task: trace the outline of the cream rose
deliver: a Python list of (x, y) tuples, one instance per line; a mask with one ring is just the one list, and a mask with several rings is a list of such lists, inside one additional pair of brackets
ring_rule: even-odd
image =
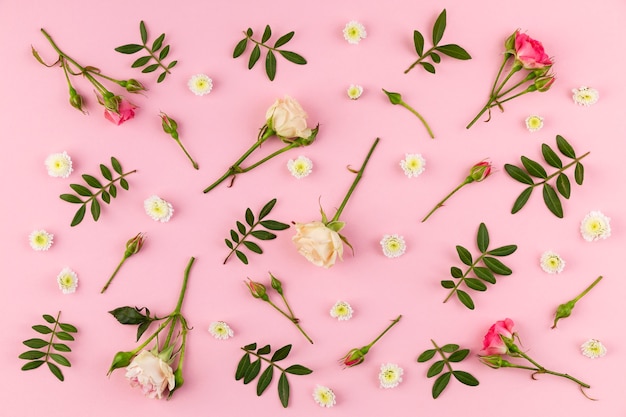
[(175, 383), (175, 378), (171, 367), (163, 360), (149, 351), (145, 350), (138, 354), (133, 360), (127, 368), (125, 376), (133, 387), (140, 386), (144, 394), (149, 398), (162, 398), (162, 395), (166, 388), (170, 391), (174, 389)]
[(319, 221), (315, 221), (308, 223), (295, 223), (296, 234), (292, 239), (295, 244), (298, 251), (302, 255), (313, 264), (327, 268), (333, 266), (337, 258), (342, 259), (343, 251), (343, 243), (338, 233), (330, 229), (323, 223)]
[(307, 115), (298, 102), (289, 96), (277, 100), (266, 112), (266, 119), (268, 127), (274, 131), (278, 137), (289, 139), (299, 137), (304, 138), (311, 136), (312, 132), (307, 126)]

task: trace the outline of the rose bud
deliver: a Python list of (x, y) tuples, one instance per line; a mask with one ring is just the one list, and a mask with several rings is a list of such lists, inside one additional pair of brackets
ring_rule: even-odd
[(344, 367), (352, 367), (361, 364), (364, 360), (366, 354), (360, 350), (362, 349), (352, 349), (347, 355), (340, 360), (340, 361)]
[(127, 92), (132, 93), (137, 93), (143, 91), (147, 90), (146, 89), (140, 82), (134, 79), (130, 79), (126, 81), (124, 80), (120, 81), (119, 84), (121, 87), (125, 88)]
[(254, 298), (259, 298), (265, 301), (269, 301), (269, 297), (266, 292), (266, 288), (263, 284), (256, 282), (253, 281), (249, 279), (249, 281), (247, 284), (251, 294)]
[(130, 363), (135, 354), (132, 352), (119, 352), (115, 354), (115, 355), (110, 368), (106, 375), (109, 375), (116, 369), (127, 367)]
[(469, 178), (473, 181), (480, 182), (487, 178), (491, 174), (492, 168), (491, 163), (487, 161), (483, 161), (474, 165), (470, 170)]
[(124, 257), (127, 258), (139, 252), (141, 249), (145, 240), (144, 237), (145, 235), (142, 233), (138, 233), (136, 236), (127, 241), (126, 245), (126, 249)]

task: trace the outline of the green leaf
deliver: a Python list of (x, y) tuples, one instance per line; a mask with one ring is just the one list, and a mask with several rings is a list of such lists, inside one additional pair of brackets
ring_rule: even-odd
[(245, 254), (238, 250), (235, 250), (236, 257), (237, 256), (240, 260), (240, 261), (247, 265), (248, 264), (248, 260)]
[(579, 162), (577, 162), (575, 166), (575, 180), (578, 185), (582, 185), (583, 184), (584, 176), (584, 166)]
[(117, 189), (115, 185), (113, 184), (111, 184), (109, 188), (109, 192), (111, 196), (111, 197), (116, 198), (117, 194)]
[(462, 277), (463, 275), (463, 273), (461, 269), (455, 266), (452, 266), (450, 272), (452, 277), (457, 279)]
[(168, 53), (169, 53), (170, 47), (169, 45), (166, 45), (161, 51), (159, 55), (159, 60), (163, 60), (167, 57)]
[(112, 181), (113, 177), (112, 176), (111, 170), (110, 172), (109, 168), (102, 164), (100, 164), (100, 170), (104, 178), (109, 181)]
[(236, 223), (238, 231), (243, 235), (247, 234), (246, 233), (246, 227), (239, 221), (236, 222)]
[(91, 203), (90, 211), (94, 220), (94, 221), (98, 221), (101, 211), (100, 205), (97, 199), (94, 198)]
[(279, 47), (284, 45), (292, 39), (295, 33), (295, 32), (292, 31), (282, 36), (275, 42), (274, 47), (275, 48), (279, 48)]
[(165, 36), (165, 34), (163, 33), (153, 42), (151, 50), (153, 52), (155, 52), (160, 49), (164, 40)]
[(486, 252), (489, 245), (489, 236), (488, 231), (485, 224), (481, 223), (478, 230), (477, 237), (477, 245), (479, 249), (482, 253)]
[(247, 208), (245, 214), (245, 218), (246, 222), (249, 226), (253, 226), (254, 224), (254, 216), (251, 209), (249, 208)]
[(427, 72), (435, 74), (433, 73), (437, 72), (435, 71), (435, 67), (431, 64), (427, 62), (420, 62), (420, 64)]
[(530, 175), (540, 178), (545, 179), (547, 178), (547, 174), (544, 168), (538, 163), (524, 156), (521, 156), (522, 163)]
[(157, 64), (153, 64), (146, 67), (142, 70), (142, 73), (149, 73), (153, 72), (159, 68), (159, 65)]
[(461, 261), (465, 264), (469, 266), (472, 265), (473, 260), (472, 257), (471, 253), (465, 248), (457, 244), (456, 249), (457, 253)]
[(256, 243), (249, 241), (243, 241), (242, 243), (250, 250), (255, 253), (260, 254), (262, 254), (263, 253), (262, 248), (259, 247)]
[(86, 212), (86, 205), (83, 205), (78, 209), (73, 218), (71, 224), (72, 227), (77, 225), (81, 223), (83, 219)]
[(534, 183), (531, 177), (524, 171), (520, 168), (514, 165), (509, 164), (505, 164), (504, 168), (507, 173), (514, 179), (524, 184), (533, 185)]
[(292, 346), (293, 345), (289, 344), (284, 346), (276, 351), (274, 353), (271, 359), (272, 362), (276, 362), (282, 360), (286, 358), (290, 352)]
[(559, 157), (550, 146), (544, 143), (541, 148), (544, 159), (550, 166), (560, 169), (563, 165), (561, 160)]
[(261, 366), (261, 360), (260, 358), (251, 363), (251, 364), (246, 371), (243, 379), (243, 383), (246, 384), (250, 383), (255, 377), (259, 374)]
[(176, 60), (173, 61), (169, 63), (171, 64), (168, 64), (167, 69), (171, 69), (172, 68), (176, 65), (178, 61)]
[(41, 360), (34, 360), (23, 365), (21, 369), (23, 371), (35, 369), (41, 366), (45, 361)]
[(288, 381), (285, 373), (282, 371), (278, 384), (278, 392), (279, 398), (283, 407), (286, 408), (288, 407), (289, 397), (289, 392), (290, 390)]
[(303, 65), (307, 64), (307, 62), (305, 58), (295, 52), (289, 51), (279, 50), (281, 51), (278, 51), (284, 58), (293, 63), (299, 65)]
[(245, 51), (247, 47), (248, 38), (247, 37), (238, 42), (233, 52), (233, 58), (237, 58), (242, 55)]
[(66, 341), (73, 341), (75, 340), (73, 336), (66, 332), (56, 332), (55, 334), (58, 339)]
[(71, 188), (77, 193), (82, 196), (91, 197), (93, 194), (89, 189), (82, 185), (78, 184), (70, 184), (70, 188)]
[(523, 190), (514, 203), (513, 207), (512, 208), (511, 213), (514, 214), (523, 208), (523, 207), (527, 202), (533, 190), (533, 187), (527, 187), (527, 188)]
[(272, 34), (271, 29), (269, 25), (266, 25), (262, 36), (261, 43), (263, 43), (263, 44), (269, 40)]
[(229, 249), (233, 249), (233, 244), (229, 239), (225, 239), (225, 243), (226, 245)]
[(471, 310), (475, 309), (474, 308), (474, 304), (472, 298), (465, 292), (461, 290), (457, 290), (456, 293), (457, 293), (457, 297), (461, 303)]
[(63, 366), (71, 367), (71, 365), (69, 361), (66, 358), (59, 354), (50, 353), (49, 355), (54, 361)]
[(260, 230), (258, 231), (253, 231), (252, 230), (251, 235), (258, 239), (263, 240), (271, 240), (276, 238), (277, 236), (274, 234), (266, 231)]
[(487, 287), (486, 286), (481, 280), (473, 278), (466, 278), (465, 280), (465, 284), (470, 288), (477, 291), (486, 291)]
[(259, 219), (262, 219), (266, 217), (271, 211), (275, 205), (277, 201), (277, 199), (273, 199), (264, 205), (259, 214)]
[(249, 37), (253, 36), (253, 30), (250, 28), (248, 28), (246, 32), (247, 36)]
[(460, 349), (462, 350), (458, 350), (450, 355), (447, 359), (451, 362), (459, 362), (466, 358), (470, 352), (470, 350), (468, 349)]
[(137, 331), (136, 337), (136, 341), (140, 341), (139, 340), (143, 334), (147, 331), (150, 326), (152, 322), (153, 321), (145, 321), (138, 326)]
[(131, 64), (132, 69), (133, 68), (136, 68), (141, 67), (145, 65), (149, 62), (152, 57), (150, 56), (144, 56), (139, 58)]
[(242, 379), (251, 363), (250, 360), (250, 354), (247, 353), (243, 355), (243, 356), (240, 360), (237, 367), (235, 375), (235, 379), (238, 380)]
[(257, 344), (258, 343), (253, 343), (248, 345), (247, 345), (243, 347), (243, 349), (248, 351), (252, 351), (256, 350)]
[(142, 41), (143, 44), (145, 45), (147, 42), (147, 31), (143, 20), (141, 21), (140, 22), (140, 34)]
[(119, 47), (115, 48), (115, 51), (125, 54), (132, 54), (138, 52), (143, 49), (143, 45), (133, 44), (127, 44)]
[(55, 350), (62, 352), (71, 352), (71, 351), (70, 347), (65, 344), (57, 343), (53, 343), (52, 346)]
[(486, 266), (494, 273), (500, 275), (512, 275), (512, 270), (502, 263), (502, 262), (495, 258), (484, 256), (483, 260)]
[(256, 353), (259, 355), (265, 355), (270, 353), (271, 351), (271, 347), (270, 345), (266, 345), (258, 349), (258, 351)]
[(450, 353), (455, 351), (459, 349), (460, 346), (456, 344), (447, 344), (443, 346), (442, 345), (441, 350), (446, 353)]
[(111, 157), (111, 164), (114, 171), (121, 175), (123, 174), (122, 166), (121, 165), (118, 160), (114, 157)]
[(257, 391), (257, 396), (261, 396), (266, 389), (269, 385), (270, 384), (273, 377), (273, 372), (274, 368), (273, 366), (269, 366), (261, 375), (258, 381), (257, 388), (256, 393)]
[(543, 198), (546, 205), (553, 214), (560, 218), (563, 218), (563, 211), (561, 203), (557, 194), (552, 186), (546, 183), (543, 187)]
[(59, 367), (54, 364), (50, 362), (47, 362), (47, 364), (50, 370), (60, 381), (64, 381), (64, 377), (62, 372)]
[(41, 317), (43, 317), (45, 321), (51, 324), (56, 322), (56, 320), (53, 316), (46, 314), (45, 314)]
[(285, 372), (288, 373), (296, 375), (307, 375), (312, 373), (313, 371), (310, 369), (301, 365), (297, 364), (293, 365), (292, 365), (285, 369)]
[(53, 330), (48, 327), (44, 325), (35, 325), (31, 327), (34, 328), (32, 329), (39, 333), (43, 334), (47, 334), (52, 333)]
[[(113, 315), (118, 322), (124, 325), (137, 325), (150, 319), (140, 311), (144, 309), (139, 309), (127, 306), (115, 308), (107, 313)], [(64, 329), (62, 330), (69, 331)]]
[(19, 355), (19, 359), (32, 360), (39, 359), (47, 355), (46, 354), (46, 353), (41, 351), (35, 350), (30, 350)]
[(447, 372), (439, 376), (433, 385), (432, 391), (432, 395), (434, 399), (438, 398), (440, 394), (441, 394), (448, 384), (451, 376), (451, 372)]
[(472, 375), (464, 371), (460, 371), (456, 370), (457, 371), (453, 371), (453, 374), (456, 379), (460, 382), (466, 385), (471, 386), (475, 386), (479, 385), (479, 381)]
[(230, 233), (231, 238), (235, 243), (239, 243), (240, 240), (238, 235), (236, 231), (232, 229), (231, 228)]
[(560, 173), (557, 178), (556, 183), (557, 190), (558, 190), (561, 195), (567, 199), (569, 199), (569, 198), (571, 194), (571, 187), (569, 179), (564, 173)]
[(471, 59), (470, 54), (463, 48), (458, 45), (454, 44), (449, 44), (445, 45), (437, 46), (436, 50), (450, 57), (461, 60), (467, 60)]
[(440, 55), (434, 52), (431, 52), (429, 55), (433, 62), (436, 63), (440, 63), (441, 59)]
[(248, 69), (252, 69), (260, 57), (261, 53), (259, 45), (255, 45), (249, 58)]
[(556, 136), (557, 146), (558, 148), (562, 154), (570, 158), (574, 159), (576, 158), (574, 149), (573, 148), (562, 136), (558, 135)]
[(517, 246), (515, 245), (507, 245), (505, 246), (499, 247), (492, 250), (488, 252), (487, 253), (494, 256), (507, 256), (513, 253), (517, 250)]
[(269, 79), (272, 81), (274, 80), (276, 73), (276, 59), (274, 53), (270, 50), (268, 50), (265, 63), (266, 72)]
[(129, 188), (129, 184), (127, 180), (123, 178), (121, 178), (119, 183), (121, 187), (125, 190), (128, 190)]
[(270, 230), (278, 231), (287, 229), (291, 226), (290, 225), (276, 221), (272, 220), (265, 220), (267, 221), (262, 221), (260, 222), (261, 226), (262, 226)]
[(441, 373), (445, 365), (445, 363), (442, 359), (438, 361), (434, 362), (429, 368), (427, 372), (427, 377), (430, 378)]
[(441, 284), (443, 288), (451, 289), (455, 287), (455, 285), (454, 281), (448, 280), (443, 280), (442, 279)]
[(496, 283), (496, 279), (493, 274), (488, 268), (482, 267), (474, 267), (473, 271), (477, 277), (489, 283), (494, 284)]
[(416, 52), (419, 57), (422, 57), (424, 46), (424, 38), (422, 34), (418, 31), (414, 30), (413, 36), (414, 44)]
[(168, 73), (164, 72), (162, 73), (161, 73), (157, 79), (157, 83), (158, 83), (162, 82), (165, 78), (167, 74)]
[(433, 358), (437, 351), (434, 349), (430, 349), (423, 352), (419, 356), (417, 359), (417, 362), (425, 362)]
[(106, 204), (110, 204), (110, 202), (111, 198), (109, 193), (103, 190), (101, 194), (101, 198)]
[(444, 9), (438, 17), (433, 27), (433, 31), (432, 38), (433, 44), (435, 47), (439, 43), (443, 36), (444, 32), (446, 28), (446, 9)]

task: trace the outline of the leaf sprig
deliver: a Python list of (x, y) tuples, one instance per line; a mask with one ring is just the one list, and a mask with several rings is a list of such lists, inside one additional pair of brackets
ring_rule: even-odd
[(68, 367), (72, 365), (66, 357), (58, 353), (52, 352), (71, 352), (71, 348), (63, 343), (55, 342), (55, 338), (61, 341), (73, 341), (75, 340), (71, 333), (77, 333), (77, 328), (71, 324), (58, 322), (61, 312), (59, 311), (56, 318), (47, 314), (43, 314), (43, 318), (47, 323), (55, 325), (51, 328), (46, 325), (36, 325), (32, 326), (33, 330), (44, 335), (49, 334), (50, 338), (47, 341), (40, 338), (34, 338), (23, 341), (23, 344), (32, 349), (19, 355), (19, 358), (30, 361), (20, 368), (24, 371), (35, 369), (46, 363), (53, 375), (61, 381), (64, 381), (64, 376), (60, 368), (56, 364)]
[[(146, 307), (139, 308), (137, 307), (123, 306), (125, 307), (119, 307), (108, 312), (113, 315), (118, 322), (124, 325), (138, 325), (137, 332), (137, 342), (141, 337), (149, 328), (152, 322), (165, 319), (168, 316), (160, 318), (156, 316), (150, 317), (150, 310)], [(145, 309), (145, 314), (141, 312)]]
[[(495, 274), (504, 276), (512, 274), (512, 270), (495, 257), (502, 257), (510, 255), (517, 250), (517, 245), (508, 245), (489, 250), (488, 249), (490, 238), (485, 224), (481, 223), (478, 230), (477, 237), (477, 246), (481, 253), (478, 257), (474, 260), (469, 250), (457, 244), (456, 249), (457, 253), (462, 263), (468, 266), (467, 270), (464, 273), (460, 267), (452, 266), (450, 272), (452, 277), (457, 280), (456, 283), (451, 280), (441, 280), (442, 287), (451, 290), (443, 302), (447, 302), (456, 292), (457, 297), (461, 303), (471, 310), (475, 307), (473, 300), (469, 294), (459, 288), (462, 283), (468, 288), (477, 291), (486, 291), (488, 286), (484, 283), (495, 284), (496, 282)], [(482, 262), (483, 266), (478, 266)], [(470, 276), (473, 272), (474, 277)]]
[[(120, 175), (114, 178), (110, 168), (100, 163), (100, 169), (102, 176), (109, 182), (104, 185), (95, 177), (84, 173), (82, 177), (87, 186), (91, 187), (92, 189), (80, 184), (70, 184), (70, 186), (77, 194), (64, 194), (60, 195), (61, 199), (67, 202), (75, 204), (80, 204), (81, 206), (75, 214), (71, 223), (72, 227), (81, 223), (85, 215), (87, 207), (90, 203), (90, 211), (94, 221), (98, 221), (101, 213), (101, 205), (98, 200), (99, 197), (105, 204), (110, 204), (111, 198), (117, 198), (117, 188), (115, 183), (119, 181), (119, 186), (125, 190), (129, 190), (129, 184), (125, 177), (137, 171), (135, 170), (124, 173), (120, 163), (115, 157), (111, 157), (111, 164), (113, 171)], [(87, 197), (84, 201), (81, 197)]]
[[(292, 345), (286, 345), (275, 351), (269, 360), (263, 356), (271, 354), (271, 345), (265, 345), (257, 350), (257, 344), (253, 343), (240, 348), (246, 352), (239, 362), (236, 370), (235, 377), (237, 381), (243, 379), (243, 384), (249, 384), (259, 375), (263, 361), (270, 365), (260, 375), (257, 384), (257, 396), (261, 396), (268, 387), (272, 381), (275, 368), (280, 374), (277, 387), (279, 398), (283, 407), (287, 409), (290, 393), (290, 386), (287, 378), (287, 374), (298, 375), (307, 375), (312, 373), (312, 370), (301, 365), (296, 364), (283, 368), (275, 363), (284, 359), (289, 355)], [(257, 357), (253, 362), (251, 356)]]
[(268, 78), (272, 81), (275, 79), (277, 63), (275, 53), (279, 53), (282, 57), (291, 62), (298, 65), (305, 65), (307, 62), (305, 58), (295, 52), (279, 49), (278, 48), (289, 42), (293, 37), (295, 33), (293, 30), (277, 39), (273, 46), (266, 44), (272, 36), (272, 31), (269, 25), (266, 25), (260, 42), (252, 38), (253, 34), (253, 30), (249, 27), (245, 33), (245, 37), (236, 46), (233, 52), (233, 58), (237, 58), (245, 52), (249, 41), (255, 45), (250, 55), (248, 63), (248, 69), (252, 69), (261, 56), (261, 47), (267, 48), (267, 52), (265, 60), (265, 68)]
[(157, 79), (157, 83), (161, 83), (166, 78), (167, 74), (171, 73), (170, 69), (174, 67), (178, 62), (175, 60), (166, 65), (162, 62), (169, 55), (170, 45), (162, 46), (165, 38), (165, 32), (156, 38), (150, 47), (147, 45), (148, 41), (148, 34), (143, 19), (140, 23), (140, 33), (142, 44), (126, 44), (115, 48), (115, 51), (125, 54), (133, 54), (145, 50), (148, 54), (137, 59), (130, 67), (135, 68), (146, 66), (152, 59), (156, 62), (143, 68), (142, 73), (150, 73), (155, 71), (160, 67), (164, 70)]
[[(544, 202), (550, 211), (559, 218), (563, 218), (563, 209), (559, 194), (568, 200), (571, 194), (571, 183), (564, 171), (574, 166), (574, 178), (577, 185), (582, 185), (584, 178), (584, 167), (580, 161), (591, 153), (589, 152), (577, 157), (573, 147), (561, 136), (557, 134), (556, 139), (558, 150), (565, 156), (573, 160), (565, 165), (555, 151), (548, 144), (542, 143), (542, 155), (547, 164), (558, 170), (548, 175), (546, 169), (539, 163), (524, 156), (520, 156), (523, 168), (510, 164), (505, 164), (505, 170), (513, 179), (524, 184), (528, 185), (517, 198), (510, 213), (517, 213), (527, 202), (535, 187), (542, 186)], [(555, 183), (557, 192), (548, 182), (556, 177)], [(539, 181), (535, 182), (532, 177), (536, 177)]]
[[(247, 208), (245, 214), (245, 221), (249, 228), (240, 221), (236, 221), (237, 231), (231, 228), (230, 233), (231, 240), (225, 239), (226, 246), (231, 250), (223, 263), (225, 264), (234, 252), (240, 261), (247, 265), (249, 260), (246, 255), (238, 249), (242, 244), (251, 251), (258, 254), (264, 253), (258, 244), (247, 239), (251, 236), (260, 240), (274, 240), (277, 236), (273, 233), (269, 232), (268, 230), (276, 231), (284, 230), (290, 227), (290, 225), (273, 220), (263, 220), (270, 213), (277, 201), (278, 200), (274, 199), (265, 204), (256, 219), (250, 208)], [(255, 230), (259, 225), (267, 230)]]
[[(452, 376), (460, 382), (469, 386), (475, 386), (479, 385), (479, 381), (474, 376), (467, 372), (452, 369), (451, 363), (460, 362), (466, 358), (471, 351), (468, 349), (460, 349), (460, 346), (456, 344), (447, 344), (441, 347), (438, 346), (435, 341), (431, 339), (432, 344), (436, 348), (427, 350), (420, 354), (417, 360), (420, 363), (428, 361), (434, 357), (438, 352), (442, 359), (435, 362), (431, 365), (427, 372), (427, 377), (431, 378), (437, 375), (442, 374), (435, 380), (432, 390), (432, 395), (435, 400), (439, 396), (447, 386)], [(447, 371), (441, 374), (444, 368), (447, 368)]]
[[(422, 66), (426, 71), (435, 74), (435, 68), (433, 64), (439, 64), (441, 60), (441, 56), (437, 52), (459, 60), (467, 60), (471, 59), (470, 54), (460, 46), (456, 44), (451, 44), (439, 45), (446, 28), (446, 9), (444, 9), (435, 21), (432, 32), (432, 47), (424, 52), (424, 48), (425, 44), (424, 37), (418, 30), (414, 30), (413, 39), (416, 52), (419, 58), (404, 72), (406, 74), (418, 64)], [(431, 58), (432, 63), (423, 61), (428, 58)]]

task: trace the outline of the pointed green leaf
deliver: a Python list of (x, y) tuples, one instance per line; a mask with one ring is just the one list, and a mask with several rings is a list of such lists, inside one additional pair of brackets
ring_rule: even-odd
[(141, 21), (140, 22), (140, 36), (141, 34), (142, 43), (145, 45), (147, 42), (147, 31), (143, 20)]
[(261, 53), (259, 45), (255, 45), (249, 58), (248, 69), (252, 69), (260, 57)]
[(432, 38), (433, 44), (435, 47), (439, 43), (443, 36), (444, 32), (446, 28), (446, 9), (444, 9), (438, 17), (433, 27), (433, 31)]
[(471, 253), (465, 248), (457, 244), (456, 249), (457, 253), (461, 261), (468, 266), (471, 265), (473, 261)]
[(513, 253), (517, 250), (517, 246), (515, 245), (507, 245), (488, 251), (488, 254), (495, 256), (507, 256)]
[(443, 346), (442, 345), (441, 350), (446, 353), (450, 353), (455, 351), (459, 349), (460, 346), (456, 344), (447, 344)]
[(231, 229), (230, 232), (231, 239), (236, 243), (239, 243), (240, 240), (238, 235), (235, 230)]
[(574, 149), (573, 148), (562, 136), (558, 135), (556, 136), (557, 146), (558, 148), (562, 154), (570, 158), (574, 159), (576, 158)]
[(462, 350), (458, 350), (450, 355), (447, 359), (451, 362), (459, 362), (466, 358), (470, 352), (470, 350), (468, 349), (460, 349)]
[(463, 275), (463, 273), (461, 269), (455, 266), (452, 266), (450, 272), (452, 277), (457, 279), (462, 277)]
[(307, 375), (312, 373), (313, 371), (310, 369), (301, 365), (297, 364), (293, 365), (292, 365), (285, 369), (285, 372), (288, 373), (296, 375)]
[(174, 67), (177, 63), (179, 61), (175, 60), (171, 62), (167, 65), (168, 70), (169, 69), (170, 69)]
[(72, 227), (77, 225), (81, 223), (83, 219), (86, 212), (86, 205), (83, 205), (78, 209), (73, 218), (71, 224)]
[(441, 59), (440, 55), (434, 52), (431, 52), (429, 55), (433, 62), (436, 63), (440, 63)]
[(502, 263), (502, 262), (495, 258), (484, 256), (483, 261), (488, 268), (494, 273), (500, 275), (512, 275), (512, 270)]
[(133, 44), (127, 44), (119, 47), (115, 48), (115, 51), (125, 54), (132, 54), (138, 52), (143, 49), (143, 45)]
[(159, 55), (159, 60), (163, 60), (167, 57), (168, 53), (169, 53), (170, 47), (169, 45), (166, 45), (161, 51)]
[(110, 204), (110, 198), (111, 200), (110, 194), (106, 191), (103, 190), (101, 194), (101, 198), (106, 204)]
[(113, 177), (112, 176), (111, 170), (110, 172), (109, 168), (102, 164), (100, 164), (100, 170), (104, 178), (109, 181), (112, 181)]
[(268, 25), (266, 25), (262, 36), (261, 43), (263, 43), (263, 44), (269, 40), (271, 36), (272, 32), (270, 26)]
[(256, 350), (257, 346), (257, 343), (253, 343), (248, 345), (247, 345), (243, 347), (243, 349), (248, 351), (252, 351)]
[(270, 230), (278, 231), (287, 229), (291, 226), (290, 225), (276, 221), (272, 220), (266, 220), (260, 222), (261, 226), (262, 226)]
[(560, 173), (562, 174), (559, 174), (556, 181), (556, 185), (557, 189), (562, 196), (567, 199), (569, 199), (571, 192), (571, 187), (569, 179), (564, 173)]
[(273, 366), (269, 366), (261, 375), (259, 378), (256, 393), (257, 391), (257, 396), (261, 396), (266, 389), (269, 385), (270, 384), (273, 377), (273, 372), (274, 368)]
[(66, 358), (59, 354), (50, 353), (49, 355), (54, 361), (63, 366), (71, 367), (71, 365), (69, 361)]
[(65, 341), (73, 341), (75, 340), (73, 336), (66, 332), (56, 332), (55, 334), (58, 339)]
[(129, 184), (127, 180), (123, 178), (121, 178), (119, 183), (121, 187), (125, 190), (128, 190), (129, 188)]
[(575, 166), (575, 180), (578, 185), (582, 185), (583, 184), (584, 176), (584, 166), (579, 162), (577, 162)]
[(456, 370), (452, 372), (454, 373), (453, 374), (458, 381), (466, 385), (471, 386), (475, 386), (479, 385), (479, 381), (472, 375), (464, 371), (460, 371)]
[(41, 360), (34, 360), (23, 365), (21, 369), (23, 371), (35, 369), (41, 366), (45, 361)]
[(494, 284), (496, 283), (496, 279), (493, 274), (488, 268), (484, 267), (474, 267), (473, 271), (477, 277), (489, 283)]
[(32, 326), (33, 329), (34, 330), (39, 333), (43, 334), (47, 334), (52, 333), (52, 329), (44, 325), (36, 325)]
[(145, 321), (138, 325), (136, 336), (136, 341), (140, 341), (139, 340), (143, 334), (147, 331), (150, 326), (152, 322), (153, 321)]
[(153, 72), (159, 68), (159, 65), (157, 64), (153, 64), (146, 67), (142, 70), (142, 73), (149, 73)]
[(290, 387), (285, 373), (282, 371), (278, 384), (278, 392), (279, 398), (283, 407), (286, 408), (288, 407)]
[(295, 33), (295, 32), (292, 31), (282, 36), (275, 42), (274, 47), (274, 48), (278, 48), (281, 46), (282, 46), (288, 42), (292, 39)]
[(127, 306), (115, 308), (107, 313), (111, 314), (120, 324), (127, 325), (136, 325), (148, 320), (150, 319), (145, 315), (141, 313), (141, 309), (139, 309)]
[(422, 57), (424, 46), (424, 38), (422, 34), (418, 31), (414, 30), (413, 36), (414, 44), (416, 52), (419, 57)]
[(432, 391), (432, 395), (434, 399), (438, 398), (439, 396), (447, 386), (449, 382), (451, 375), (450, 371), (445, 373), (439, 376), (433, 385)]
[(463, 48), (458, 45), (454, 44), (449, 44), (445, 45), (437, 46), (436, 50), (450, 57), (461, 60), (467, 60), (471, 59), (470, 54)]
[(233, 58), (236, 58), (242, 55), (245, 51), (247, 47), (248, 38), (247, 37), (238, 42), (233, 52)]
[(245, 214), (245, 219), (246, 223), (250, 226), (252, 226), (254, 225), (254, 221), (255, 219), (251, 209), (249, 208), (247, 208)]
[(472, 310), (474, 309), (474, 304), (472, 298), (465, 292), (461, 290), (457, 290), (456, 293), (457, 293), (457, 297), (461, 303), (465, 305), (468, 308)]
[(64, 331), (74, 333), (78, 332), (78, 331), (76, 327), (70, 324), (64, 323), (59, 323), (59, 327)]
[(258, 349), (258, 350), (256, 353), (259, 355), (265, 355), (270, 353), (271, 351), (271, 346), (268, 344)]
[(46, 314), (45, 314), (41, 317), (43, 317), (45, 321), (51, 324), (56, 322), (56, 320), (53, 316)]
[(442, 287), (448, 289), (454, 288), (455, 284), (454, 281), (448, 280), (442, 280), (441, 283)]
[(163, 33), (153, 42), (151, 50), (153, 52), (155, 52), (160, 49), (164, 40), (165, 36), (165, 34)]
[(512, 208), (511, 213), (514, 214), (523, 208), (523, 207), (527, 202), (533, 190), (533, 187), (527, 187), (527, 188), (523, 190), (514, 203), (513, 207)]
[(52, 346), (55, 350), (62, 352), (71, 352), (71, 351), (70, 347), (65, 344), (57, 343), (53, 343)]
[(534, 184), (532, 178), (524, 171), (520, 168), (514, 165), (509, 164), (505, 164), (504, 168), (507, 173), (514, 179), (522, 183), (530, 185)]
[(71, 188), (77, 193), (82, 196), (86, 196), (88, 197), (93, 195), (93, 194), (89, 189), (82, 185), (78, 184), (70, 184), (70, 188)]
[(471, 289), (477, 291), (486, 291), (487, 287), (486, 286), (481, 280), (473, 278), (466, 278), (465, 280), (465, 284)]
[(246, 32), (246, 33), (248, 37), (252, 37), (253, 35), (253, 30), (250, 28), (248, 28)]
[(136, 68), (141, 67), (145, 65), (149, 62), (152, 57), (148, 55), (149, 56), (144, 56), (139, 58), (131, 64), (132, 69), (133, 68)]
[(281, 51), (278, 51), (284, 58), (293, 63), (299, 65), (303, 65), (307, 64), (307, 62), (305, 58), (295, 52), (289, 51), (279, 50)]
[(111, 164), (113, 168), (114, 171), (121, 175), (123, 174), (122, 166), (121, 165), (118, 160), (114, 157), (111, 157)]
[(46, 353), (41, 351), (35, 350), (30, 350), (19, 355), (19, 359), (32, 360), (39, 359), (47, 355), (46, 354)]
[(437, 72), (435, 71), (435, 67), (431, 64), (427, 62), (420, 62), (420, 64), (427, 72), (435, 74), (433, 73)]
[(526, 169), (530, 175), (540, 178), (545, 179), (547, 178), (547, 174), (544, 168), (538, 163), (524, 156), (521, 156), (521, 160), (523, 165)]
[(111, 184), (109, 188), (109, 192), (112, 198), (116, 198), (117, 194), (117, 189), (115, 185), (113, 184)]
[(100, 205), (97, 199), (93, 198), (90, 209), (94, 221), (98, 221), (99, 217), (100, 217), (101, 211)]
[(442, 359), (438, 361), (434, 362), (429, 368), (427, 372), (427, 377), (430, 378), (434, 376), (439, 374), (443, 370), (445, 363)]
[(226, 246), (230, 249), (233, 249), (233, 244), (230, 240), (226, 239), (225, 238), (225, 242)]
[(284, 346), (276, 351), (274, 353), (271, 359), (272, 362), (276, 362), (282, 360), (286, 358), (290, 352), (292, 346), (293, 345), (289, 344)]
[(418, 357), (417, 362), (425, 362), (433, 358), (436, 353), (436, 350), (434, 349), (430, 349), (425, 351)]
[(271, 240), (276, 238), (277, 236), (273, 233), (261, 230), (257, 231), (252, 231), (251, 234), (254, 237), (261, 240)]
[(478, 230), (477, 237), (477, 245), (479, 249), (482, 253), (486, 252), (489, 245), (489, 236), (488, 231), (485, 224), (481, 223)]
[(561, 203), (557, 194), (552, 186), (546, 183), (543, 187), (543, 198), (546, 205), (553, 214), (559, 218), (563, 218), (563, 209)]
[(560, 169), (563, 165), (561, 160), (559, 157), (550, 146), (544, 143), (543, 145), (542, 143), (542, 154), (544, 158), (545, 161), (551, 166)]
[(59, 197), (63, 200), (70, 203), (78, 204), (82, 204), (83, 202), (80, 198), (75, 195), (71, 194), (63, 194)]
[(261, 360), (260, 358), (251, 363), (251, 364), (246, 371), (243, 379), (243, 383), (246, 384), (250, 383), (255, 377), (259, 374), (261, 366)]
[(265, 63), (266, 73), (269, 79), (272, 81), (274, 80), (276, 73), (276, 59), (274, 53), (270, 50), (268, 50)]
[(64, 381), (64, 377), (62, 372), (59, 367), (54, 364), (50, 362), (47, 362), (47, 364), (50, 370), (60, 381)]
[(243, 355), (243, 356), (240, 360), (237, 367), (235, 375), (235, 379), (238, 380), (242, 379), (247, 371), (251, 363), (250, 359), (250, 355), (247, 353)]
[(237, 256), (240, 260), (240, 261), (247, 265), (248, 264), (248, 260), (246, 255), (240, 251), (239, 250), (235, 250), (236, 257)]
[(256, 243), (249, 241), (243, 241), (242, 243), (251, 251), (258, 254), (262, 254), (263, 253), (262, 248), (259, 247)]
[(277, 199), (273, 199), (264, 205), (259, 214), (259, 219), (262, 219), (266, 217), (271, 211), (275, 205), (277, 201)]
[(247, 234), (246, 233), (246, 227), (239, 221), (236, 222), (236, 223), (238, 231), (243, 235)]
[(165, 78), (167, 74), (168, 73), (165, 72), (161, 73), (157, 79), (157, 83), (161, 83)]

